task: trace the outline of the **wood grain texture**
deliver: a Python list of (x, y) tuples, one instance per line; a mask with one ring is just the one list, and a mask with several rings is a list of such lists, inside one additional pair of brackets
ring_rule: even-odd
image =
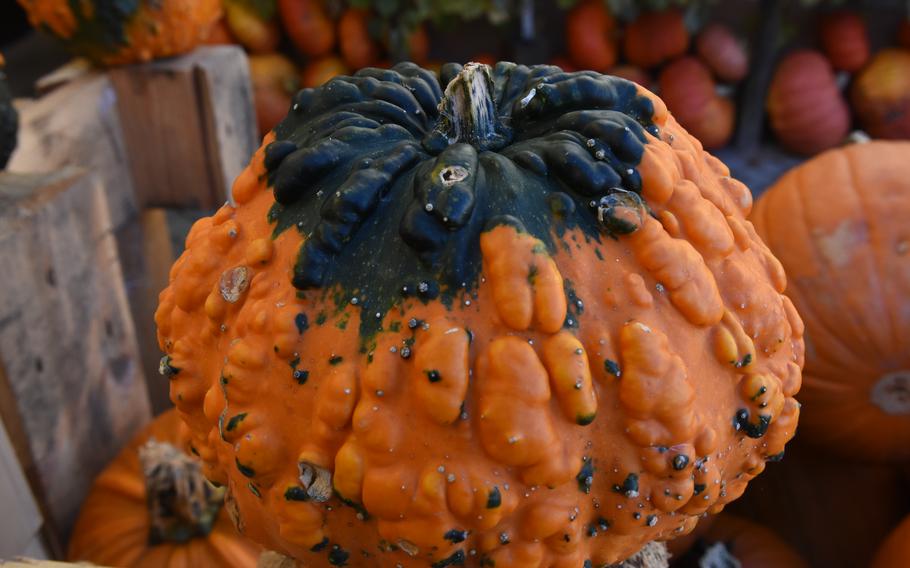
[(233, 46), (203, 47), (185, 56), (146, 64), (116, 68), (108, 72), (117, 94), (117, 103), (140, 207), (155, 206), (215, 208), (227, 200), (231, 184), (249, 160), (257, 144), (248, 62), (241, 49)]
[(53, 174), (22, 174), (0, 173), (0, 258), (6, 274), (0, 306), (0, 412), (28, 477), (35, 479), (33, 490), (57, 536), (64, 542), (92, 479), (150, 417), (148, 401), (109, 213), (104, 191), (95, 179), (72, 167)]

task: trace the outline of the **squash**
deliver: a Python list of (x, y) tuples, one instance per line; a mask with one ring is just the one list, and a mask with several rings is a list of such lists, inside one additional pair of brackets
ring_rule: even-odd
[(330, 80), (335, 76), (344, 75), (351, 72), (342, 60), (335, 56), (328, 56), (326, 57), (314, 60), (307, 64), (301, 75), (301, 83), (303, 87), (317, 87), (322, 85)]
[(875, 138), (902, 139), (910, 139), (910, 50), (900, 49), (886, 49), (877, 53), (868, 65), (857, 76), (851, 88), (850, 96), (854, 111), (865, 130)]
[(623, 52), (629, 63), (648, 69), (652, 68), (687, 53), (690, 38), (680, 11), (671, 9), (662, 11), (648, 12), (641, 15), (626, 28), (623, 43)]
[(253, 94), (257, 125), (259, 135), (263, 136), (283, 119), (291, 105), (291, 97), (296, 93), (300, 86), (300, 80), (296, 66), (286, 57), (280, 54), (275, 53), (263, 55), (251, 55), (249, 59), (250, 73), (253, 86)]
[(370, 13), (366, 10), (355, 8), (348, 8), (342, 15), (338, 23), (338, 34), (340, 51), (343, 59), (348, 67), (355, 70), (372, 65), (379, 59), (379, 46), (370, 36), (368, 28)]
[(102, 65), (119, 65), (178, 55), (189, 51), (204, 41), (209, 33), (209, 29), (221, 16), (221, 0), (133, 0), (125, 2), (112, 2), (101, 0), (19, 0), (32, 26), (49, 32), (61, 40), (70, 51)]
[(687, 131), (698, 139), (705, 148), (711, 149), (721, 147), (727, 143), (732, 135), (735, 124), (735, 109), (731, 100), (716, 93), (716, 86), (708, 68), (699, 60), (690, 56), (685, 56), (664, 67), (659, 77), (660, 93), (668, 108)]
[(902, 568), (910, 565), (910, 515), (890, 533), (877, 552), (875, 557), (870, 568)]
[(833, 147), (841, 142), (847, 135), (850, 124), (849, 109), (838, 88), (834, 73), (828, 60), (819, 52), (810, 50), (798, 50), (787, 55), (779, 64), (772, 79), (767, 100), (767, 107), (772, 128), (778, 139), (785, 148), (798, 154), (811, 155)]
[(232, 203), (193, 225), (155, 315), (173, 400), (187, 421), (209, 478), (225, 486), (237, 505), (238, 523), (250, 538), (312, 567), (349, 564), (420, 566), (573, 567), (617, 562), (655, 539), (666, 540), (691, 529), (705, 511), (717, 512), (737, 497), (795, 433), (803, 349), (801, 320), (784, 294), (784, 272), (744, 218), (752, 206), (750, 192), (680, 127), (655, 95), (619, 77), (500, 62), (494, 67), (446, 64), (439, 76), (406, 62), (387, 70), (366, 69), (299, 93), (287, 118), (270, 134), (233, 186)]
[(910, 142), (872, 142), (831, 150), (788, 172), (761, 198), (751, 216), (756, 229), (782, 263), (789, 277), (788, 295), (806, 320), (807, 357), (800, 428), (801, 438), (840, 457), (897, 463), (910, 459), (910, 272), (910, 239), (906, 221), (910, 216), (910, 180), (906, 173)]
[(171, 409), (153, 420), (105, 469), (95, 480), (83, 505), (71, 536), (67, 558), (73, 562), (85, 561), (105, 566), (140, 568), (162, 568), (182, 566), (241, 568), (256, 567), (259, 551), (258, 547), (237, 534), (226, 510), (222, 507), (223, 491), (210, 486), (202, 477), (198, 462), (185, 454), (182, 446), (189, 440), (176, 410)]
[(569, 11), (566, 20), (566, 32), (568, 56), (577, 68), (603, 72), (615, 65), (617, 58), (616, 35), (616, 22), (602, 0), (583, 0)]
[(730, 29), (722, 24), (714, 23), (709, 25), (700, 32), (696, 39), (696, 51), (700, 59), (707, 64), (716, 77), (722, 81), (734, 83), (742, 80), (747, 75), (749, 64), (746, 51)]
[(334, 24), (329, 18), (319, 0), (277, 0), (280, 20), (289, 40), (300, 53), (310, 57), (316, 58), (330, 54), (335, 46), (336, 38)]
[(672, 564), (673, 568), (709, 566), (736, 566), (740, 568), (808, 568), (809, 564), (773, 531), (747, 519), (726, 513), (722, 513), (708, 522), (701, 523), (694, 532), (678, 540), (683, 541), (688, 545), (684, 550), (678, 549)]
[(820, 28), (820, 36), (823, 49), (835, 69), (844, 71), (853, 72), (859, 71), (868, 61), (870, 54), (870, 45), (865, 23), (860, 15), (854, 12), (841, 10), (829, 13), (822, 18)]
[(608, 74), (629, 80), (651, 90), (654, 88), (654, 78), (644, 70), (638, 67), (631, 65), (618, 65), (611, 68), (608, 72)]
[(13, 104), (13, 99), (6, 80), (6, 76), (3, 70), (5, 63), (3, 56), (0, 53), (0, 170), (4, 169), (15, 148), (17, 143), (18, 125), (18, 114)]
[(232, 35), (250, 52), (254, 54), (269, 54), (275, 52), (278, 47), (281, 38), (277, 23), (274, 20), (274, 14), (262, 13), (258, 12), (248, 0), (223, 0), (226, 23)]

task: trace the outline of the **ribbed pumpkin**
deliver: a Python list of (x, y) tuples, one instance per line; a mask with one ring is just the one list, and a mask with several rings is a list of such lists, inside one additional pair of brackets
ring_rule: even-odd
[(775, 71), (769, 91), (767, 103), (772, 129), (783, 146), (792, 151), (800, 154), (811, 155), (839, 144), (847, 135), (850, 123), (849, 109), (838, 88), (831, 65), (821, 53), (809, 50), (799, 50), (788, 55), (781, 61)]
[(681, 12), (674, 10), (647, 12), (643, 14), (626, 28), (623, 40), (623, 52), (627, 60), (633, 64), (648, 69), (679, 56), (687, 51), (689, 43), (689, 34), (685, 26)]
[(877, 53), (869, 64), (856, 78), (851, 88), (850, 96), (853, 107), (862, 125), (870, 135), (877, 138), (900, 139), (910, 139), (910, 50), (898, 49), (886, 49)]
[(878, 551), (871, 565), (871, 568), (903, 568), (910, 565), (910, 515), (898, 527), (893, 530), (883, 543), (881, 547)]
[(617, 59), (616, 34), (616, 24), (612, 15), (601, 0), (583, 0), (569, 11), (566, 22), (567, 51), (571, 60), (578, 68), (603, 72), (615, 65)]
[(910, 458), (910, 230), (910, 178), (907, 174), (910, 142), (873, 142), (832, 150), (787, 173), (759, 201), (751, 217), (756, 229), (785, 266), (790, 281), (787, 293), (806, 321), (807, 359), (802, 399), (801, 438), (842, 457), (897, 462)]
[(251, 568), (256, 566), (259, 548), (239, 535), (221, 504), (221, 492), (207, 485), (202, 477), (199, 464), (182, 452), (188, 436), (176, 410), (170, 410), (157, 418), (138, 435), (96, 479), (82, 507), (71, 537), (67, 556), (70, 561), (88, 561), (102, 566), (140, 568), (199, 567)]
[(674, 61), (663, 69), (659, 78), (661, 96), (669, 109), (680, 123), (708, 149), (718, 148), (726, 144), (732, 135), (735, 123), (735, 112), (732, 101), (717, 94), (715, 90), (716, 86), (708, 68), (696, 58), (687, 56)]
[(729, 28), (722, 24), (714, 23), (709, 25), (699, 33), (696, 39), (696, 50), (700, 59), (705, 62), (718, 79), (727, 82), (737, 82), (743, 79), (748, 72), (748, 56), (744, 48)]
[(193, 226), (155, 315), (173, 400), (185, 415), (209, 477), (225, 485), (238, 506), (238, 523), (252, 539), (314, 567), (332, 565), (553, 567), (599, 566), (628, 557), (649, 541), (672, 538), (737, 497), (796, 431), (803, 323), (784, 294), (784, 272), (744, 219), (751, 206), (750, 192), (678, 126), (659, 99), (631, 82), (590, 72), (566, 73), (554, 66), (445, 64), (439, 77), (412, 64), (361, 71), (299, 94), (290, 112), (233, 185), (233, 202)]
[[(809, 564), (773, 531), (763, 526), (738, 516), (723, 513), (714, 518), (709, 518), (697, 527), (694, 532), (679, 539), (681, 545), (686, 545), (684, 549), (677, 549), (672, 568), (700, 567), (775, 568), (808, 568)], [(677, 545), (675, 540), (671, 546)]]
[(5, 63), (3, 56), (0, 54), (0, 171), (5, 167), (17, 143), (18, 123), (18, 114), (13, 105), (12, 96), (7, 84), (5, 74), (3, 70)]
[(118, 65), (177, 55), (191, 50), (205, 40), (211, 27), (221, 15), (221, 0), (133, 0), (122, 2), (99, 0), (18, 0), (26, 12), (32, 26), (49, 32), (63, 40), (67, 48), (75, 54), (87, 57), (99, 64)]
[(860, 70), (868, 61), (870, 54), (870, 45), (865, 23), (857, 13), (849, 11), (837, 11), (825, 15), (821, 21), (820, 32), (821, 42), (825, 52), (835, 69), (852, 72)]

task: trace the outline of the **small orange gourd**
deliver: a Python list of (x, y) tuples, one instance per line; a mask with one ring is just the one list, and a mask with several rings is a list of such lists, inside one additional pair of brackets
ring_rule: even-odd
[(807, 355), (800, 426), (800, 437), (840, 457), (897, 463), (910, 458), (910, 234), (906, 220), (910, 217), (910, 179), (906, 172), (910, 142), (879, 142), (857, 144), (829, 151), (785, 174), (759, 201), (751, 217), (757, 230), (780, 260), (789, 276), (788, 294), (806, 322)]
[(910, 139), (910, 49), (886, 49), (877, 53), (870, 62), (856, 77), (850, 91), (850, 99), (857, 117), (865, 130), (874, 138), (901, 139)]
[(367, 10), (355, 8), (348, 8), (342, 15), (338, 23), (338, 32), (339, 46), (342, 57), (348, 67), (355, 70), (375, 64), (379, 57), (379, 46), (370, 35), (368, 26), (371, 15)]
[(735, 109), (731, 100), (716, 93), (716, 85), (707, 66), (699, 60), (687, 55), (666, 66), (662, 71), (659, 78), (661, 96), (678, 121), (708, 149), (718, 148), (726, 144), (732, 135), (735, 123)]
[(626, 27), (623, 42), (623, 52), (629, 63), (648, 69), (652, 68), (682, 55), (687, 51), (689, 44), (689, 36), (681, 11), (670, 10), (646, 12)]
[(615, 19), (601, 0), (583, 0), (571, 9), (567, 15), (566, 24), (567, 52), (569, 57), (577, 68), (603, 72), (615, 65), (617, 58), (616, 35), (616, 26)]
[(221, 502), (221, 492), (207, 484), (200, 473), (198, 463), (182, 452), (189, 438), (176, 410), (170, 410), (155, 419), (115, 458), (95, 480), (83, 505), (71, 536), (67, 558), (74, 562), (88, 561), (101, 566), (132, 568), (164, 568), (217, 566), (227, 568), (254, 568), (260, 553), (258, 547), (238, 534)]

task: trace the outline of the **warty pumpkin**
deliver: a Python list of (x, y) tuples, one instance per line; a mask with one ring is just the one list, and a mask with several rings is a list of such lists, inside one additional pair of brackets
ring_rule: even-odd
[(775, 71), (768, 93), (767, 107), (772, 128), (776, 136), (783, 146), (796, 153), (810, 155), (833, 147), (843, 141), (849, 130), (850, 116), (848, 107), (838, 88), (831, 64), (821, 53), (811, 50), (798, 50), (784, 57)]
[(626, 27), (623, 39), (623, 52), (628, 62), (646, 69), (652, 68), (686, 53), (689, 45), (689, 35), (681, 12), (673, 9), (653, 12), (645, 12)]
[(238, 534), (222, 504), (223, 491), (210, 486), (202, 476), (198, 462), (186, 454), (183, 447), (189, 438), (176, 410), (172, 409), (156, 418), (124, 448), (96, 479), (83, 505), (71, 536), (67, 558), (74, 562), (86, 561), (103, 566), (135, 568), (205, 567), (252, 568), (257, 564), (259, 548)]
[(155, 315), (172, 399), (185, 416), (208, 477), (227, 487), (244, 534), (309, 566), (413, 566), (494, 565), (498, 568), (601, 566), (630, 556), (647, 543), (689, 531), (705, 511), (719, 511), (779, 454), (796, 431), (803, 323), (784, 294), (785, 274), (744, 217), (751, 207), (751, 193), (677, 124), (658, 97), (626, 80), (590, 72), (566, 73), (555, 67), (499, 64), (444, 65), (439, 76), (407, 63), (388, 70), (366, 69), (299, 93), (288, 114), (233, 185), (233, 202), (193, 226)]
[(789, 277), (788, 295), (806, 320), (807, 358), (802, 399), (801, 438), (844, 458), (897, 462), (910, 459), (910, 234), (907, 221), (910, 217), (910, 179), (907, 175), (910, 142), (872, 142), (831, 150), (788, 172), (759, 200), (751, 216), (756, 229), (782, 263)]
[(577, 68), (604, 72), (615, 64), (617, 59), (616, 34), (616, 22), (604, 3), (600, 0), (583, 0), (571, 9), (567, 15), (566, 24), (566, 30), (567, 50), (569, 57)]
[(3, 56), (0, 54), (0, 171), (5, 167), (14, 150), (17, 143), (18, 133), (18, 114), (13, 104), (12, 95), (6, 80), (6, 76), (3, 70), (5, 63)]
[(878, 551), (871, 565), (871, 568), (903, 568), (910, 565), (910, 515), (905, 520), (898, 525), (887, 537)]
[(741, 517), (726, 513), (722, 513), (715, 518), (710, 518), (699, 524), (695, 531), (679, 539), (679, 544), (686, 544), (685, 548), (679, 548), (672, 563), (673, 568), (731, 567), (744, 568), (809, 568), (809, 564), (773, 531), (761, 525)]
[(33, 27), (47, 31), (62, 40), (70, 51), (104, 65), (119, 65), (172, 56), (187, 52), (203, 42), (208, 36), (210, 27), (221, 17), (221, 0), (134, 0), (123, 2), (113, 2), (102, 0), (19, 0), (20, 5), (25, 9), (30, 23)]
[(700, 32), (696, 39), (696, 51), (700, 59), (705, 62), (717, 78), (725, 82), (737, 82), (745, 78), (748, 72), (748, 55), (740, 42), (729, 28), (719, 23), (712, 23)]
[(857, 76), (851, 88), (850, 97), (853, 108), (860, 122), (866, 131), (875, 138), (900, 139), (910, 139), (910, 50), (902, 49), (886, 49), (877, 53), (870, 62)]
[(851, 72), (855, 72), (861, 69), (869, 59), (870, 53), (870, 45), (865, 23), (860, 15), (852, 11), (840, 10), (825, 15), (821, 20), (820, 29), (820, 36), (823, 49), (835, 69)]

